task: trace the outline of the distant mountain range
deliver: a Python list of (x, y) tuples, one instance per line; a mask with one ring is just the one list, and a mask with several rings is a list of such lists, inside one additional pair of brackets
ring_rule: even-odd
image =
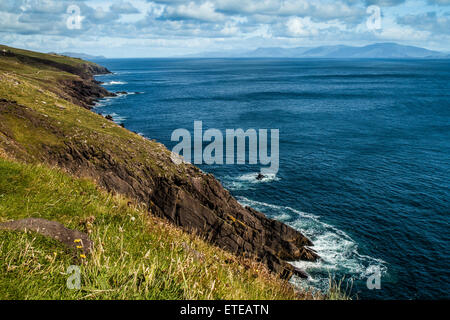
[(445, 59), (450, 58), (449, 54), (413, 46), (407, 46), (394, 43), (375, 43), (377, 44), (368, 45), (360, 47), (341, 45), (324, 46), (314, 47), (302, 47), (288, 48), (274, 47), (260, 48), (250, 51), (233, 51), (211, 52), (206, 52), (193, 55), (189, 55), (189, 57), (232, 57), (287, 58), (368, 58), (441, 58)]
[(62, 52), (64, 53), (59, 53), (60, 55), (69, 56), (67, 57), (77, 58), (85, 60), (91, 60), (106, 59), (106, 57), (102, 56), (96, 56), (82, 53), (66, 52)]

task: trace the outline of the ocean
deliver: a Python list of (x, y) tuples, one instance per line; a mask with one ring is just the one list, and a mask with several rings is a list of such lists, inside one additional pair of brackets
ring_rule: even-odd
[[(309, 280), (292, 279), (294, 285), (327, 291), (330, 276), (343, 283), (355, 299), (450, 299), (450, 202), (450, 60), (346, 60), (282, 59), (108, 59), (96, 61), (114, 73), (97, 77), (109, 91), (125, 91), (135, 93), (101, 100), (93, 110), (104, 115), (110, 114), (127, 128), (164, 144), (170, 149), (178, 142), (170, 141), (174, 129), (184, 128), (193, 133), (194, 121), (202, 121), (204, 129), (279, 129), (279, 172), (275, 175), (256, 180), (261, 165), (199, 165), (202, 170), (213, 173), (242, 204), (249, 205), (275, 219), (285, 222), (308, 236), (322, 259), (318, 262), (292, 262), (309, 272)], [(367, 279), (379, 271), (379, 288), (368, 289)]]

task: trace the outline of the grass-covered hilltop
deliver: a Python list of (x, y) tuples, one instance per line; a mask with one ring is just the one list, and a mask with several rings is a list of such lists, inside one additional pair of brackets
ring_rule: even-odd
[[(335, 292), (325, 296), (296, 291), (286, 280), (294, 274), (304, 276), (303, 272), (292, 267), (287, 261), (303, 259), (313, 261), (319, 257), (308, 247), (313, 244), (299, 232), (252, 209), (242, 207), (214, 177), (189, 164), (177, 164), (171, 161), (171, 152), (161, 144), (144, 138), (91, 111), (90, 107), (98, 99), (112, 94), (100, 86), (92, 75), (109, 72), (106, 68), (83, 60), (57, 55), (39, 53), (0, 46), (0, 299), (290, 299), (339, 297)], [(71, 264), (81, 267), (81, 289), (69, 289), (66, 285), (67, 269)], [(72, 238), (66, 232), (85, 235), (91, 245), (80, 242), (77, 235)]]

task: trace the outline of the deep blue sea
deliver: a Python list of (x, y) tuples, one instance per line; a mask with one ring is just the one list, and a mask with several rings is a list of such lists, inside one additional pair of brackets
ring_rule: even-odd
[[(202, 170), (213, 173), (238, 200), (294, 227), (310, 237), (323, 260), (316, 263), (293, 262), (307, 270), (311, 277), (306, 281), (293, 280), (296, 284), (326, 290), (329, 277), (353, 279), (352, 295), (361, 299), (450, 299), (450, 60), (307, 60), (285, 59), (118, 59), (97, 61), (115, 73), (98, 77), (110, 91), (124, 91), (141, 93), (102, 100), (94, 110), (104, 115), (110, 114), (129, 129), (161, 142), (171, 149), (177, 143), (171, 141), (171, 133), (178, 128), (185, 128), (193, 133), (194, 121), (203, 121), (203, 128), (232, 129), (280, 129), (280, 167), (277, 175), (258, 181), (256, 177), (260, 165), (200, 165)], [(381, 272), (381, 289), (368, 290), (366, 280), (378, 267)]]

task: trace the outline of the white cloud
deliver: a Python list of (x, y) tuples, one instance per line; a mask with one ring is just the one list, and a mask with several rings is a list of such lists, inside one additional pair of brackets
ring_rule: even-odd
[(235, 22), (226, 22), (225, 25), (221, 31), (222, 34), (228, 36), (235, 36), (239, 34), (240, 33), (240, 29), (239, 28)]
[(293, 17), (288, 20), (286, 24), (287, 28), (289, 32), (292, 36), (303, 37), (313, 36), (318, 34), (318, 30), (317, 29), (311, 21), (310, 17), (302, 18), (297, 17)]
[[(416, 42), (424, 47), (429, 43), (450, 51), (449, 32), (449, 0), (417, 0), (411, 5), (402, 0), (198, 0), (120, 0), (116, 1), (102, 0), (0, 0), (0, 42), (7, 44), (21, 43), (25, 46), (42, 44), (42, 51), (54, 51), (63, 44), (69, 47), (64, 51), (76, 51), (69, 46), (91, 49), (96, 46), (102, 51), (96, 53), (107, 55), (110, 51), (117, 55), (139, 52), (143, 55), (166, 52), (173, 49), (173, 55), (191, 51), (218, 50), (222, 48), (251, 49), (261, 46), (281, 46), (341, 44), (355, 45), (378, 41), (394, 41), (409, 44)], [(365, 23), (368, 16), (366, 9), (369, 4), (385, 5), (381, 30), (369, 32)], [(68, 15), (66, 9), (69, 4), (78, 4), (83, 18), (81, 30), (69, 30), (66, 26)], [(143, 50), (144, 44), (152, 45), (151, 50)], [(99, 47), (99, 39), (110, 39)]]
[(224, 15), (215, 11), (214, 3), (210, 2), (205, 2), (201, 4), (198, 4), (194, 2), (190, 2), (186, 5), (180, 5), (173, 7), (166, 7), (164, 17), (171, 19), (193, 19), (203, 21), (211, 21), (209, 22), (217, 21), (221, 21), (225, 19)]

